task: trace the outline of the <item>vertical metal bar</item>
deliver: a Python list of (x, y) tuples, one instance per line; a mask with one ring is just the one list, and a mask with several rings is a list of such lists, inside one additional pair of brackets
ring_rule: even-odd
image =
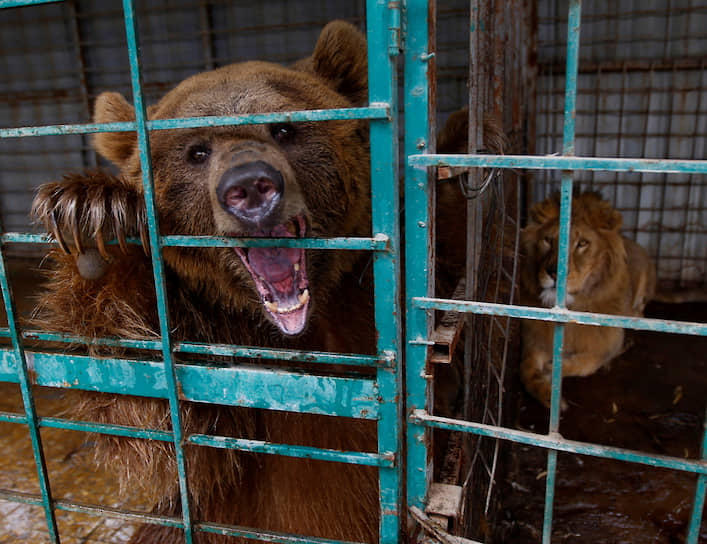
[(186, 464), (183, 447), (183, 436), (177, 392), (177, 382), (171, 342), (164, 270), (164, 264), (162, 258), (158, 219), (155, 203), (149, 136), (146, 125), (146, 106), (143, 99), (140, 48), (133, 0), (123, 0), (123, 5), (128, 47), (137, 132), (143, 183), (148, 220), (152, 262), (154, 274), (161, 334), (162, 352), (164, 361), (176, 458), (177, 462), (186, 544), (191, 544), (193, 540), (193, 533), (186, 474)]
[(394, 354), (396, 363), (393, 368), (378, 369), (377, 375), (381, 404), (378, 426), (378, 452), (394, 453), (397, 461), (393, 467), (379, 469), (380, 505), (381, 510), (379, 542), (393, 544), (399, 541), (402, 487), (401, 468), (401, 422), (402, 374), (400, 350), (400, 318), (399, 285), (400, 273), (399, 240), (399, 178), (398, 167), (397, 78), (396, 62), (400, 46), (400, 2), (389, 2), (385, 5), (369, 0), (367, 4), (368, 59), (369, 79), (369, 103), (385, 102), (390, 104), (391, 118), (370, 121), (372, 224), (373, 234), (385, 234), (390, 241), (389, 251), (375, 253), (373, 266), (374, 274), (375, 313), (377, 335), (377, 351), (379, 355)]
[[(621, 151), (623, 130), (624, 111), (626, 98), (627, 64), (624, 60), (621, 73), (621, 79), (618, 125), (618, 131), (616, 145), (616, 157), (622, 157)], [(621, 178), (621, 173), (617, 172), (614, 177), (613, 194), (613, 198), (612, 202), (615, 207), (619, 208), (618, 193), (618, 188)]]
[[(707, 474), (699, 474), (697, 481), (695, 494), (688, 532), (686, 539), (686, 544), (697, 544), (698, 542), (702, 518), (705, 505), (705, 498), (707, 490)], [(701, 451), (701, 455), (703, 460), (707, 459), (707, 411), (706, 409), (705, 418), (703, 424), (703, 437)]]
[[(428, 171), (409, 166), (406, 160), (405, 165), (405, 221), (406, 249), (405, 253), (406, 293), (406, 328), (407, 332), (406, 355), (406, 422), (414, 410), (430, 407), (430, 393), (427, 382), (426, 355), (427, 347), (424, 343), (429, 336), (431, 323), (425, 312), (413, 311), (412, 298), (424, 293), (430, 295), (434, 287), (434, 253), (432, 215), (434, 208), (434, 192), (430, 191)], [(429, 16), (427, 3), (420, 0), (408, 0), (405, 13), (406, 17), (404, 84), (405, 116), (404, 156), (429, 151), (428, 141), (430, 136), (429, 88), (428, 75), (430, 53), (428, 40)], [(432, 475), (432, 468), (426, 427), (420, 424), (407, 423), (407, 506), (423, 507), (427, 487)]]
[[(651, 115), (651, 111), (652, 95), (654, 83), (654, 70), (655, 62), (650, 62), (649, 83), (647, 87), (647, 101), (644, 120), (643, 133), (643, 149), (642, 155), (645, 159), (648, 154), (648, 128)], [(642, 193), (646, 174), (641, 172), (637, 188), (636, 203), (636, 222), (635, 222), (633, 239), (638, 242), (638, 233), (640, 228)]]
[(0, 245), (0, 286), (5, 305), (5, 309), (13, 347), (13, 353), (18, 369), (20, 387), (25, 410), (42, 497), (42, 505), (44, 510), (51, 542), (55, 544), (60, 544), (59, 535), (52, 503), (51, 491), (39, 428), (39, 423), (35, 408), (27, 363), (20, 335), (17, 327), (16, 312), (8, 277), (3, 249)]
[[(700, 205), (699, 192), (693, 197), (693, 193), (697, 176), (692, 173), (688, 175), (687, 202), (685, 208), (683, 240), (683, 245), (681, 259), (679, 285), (684, 284), (688, 263), (692, 258), (688, 257), (689, 249), (689, 244), (691, 236), (699, 236), (696, 234), (691, 235), (687, 232), (692, 210), (697, 209), (699, 214)], [(707, 87), (705, 80), (705, 61), (702, 59), (700, 71), (700, 83), (697, 87), (697, 101), (694, 118), (695, 122), (692, 134), (692, 146), (691, 157), (695, 158), (698, 156), (697, 143), (700, 134), (698, 129), (702, 108), (702, 90)]]
[(205, 70), (211, 70), (215, 68), (213, 35), (212, 26), (211, 7), (209, 2), (202, 0), (199, 3), (199, 15), (200, 29), (202, 40), (202, 47), (204, 54), (204, 64)]
[[(670, 158), (670, 152), (674, 127), (674, 121), (675, 115), (674, 110), (676, 99), (674, 92), (677, 76), (677, 69), (675, 63), (673, 63), (671, 73), (671, 82), (667, 92), (669, 101), (668, 110), (668, 128), (666, 136), (665, 134), (664, 158)], [(662, 174), (660, 194), (660, 199), (657, 225), (665, 227), (665, 216), (666, 200), (668, 185), (670, 174)], [(659, 228), (656, 234), (656, 250), (655, 263), (657, 270), (658, 277), (660, 277), (662, 250), (661, 252), (664, 228)], [(666, 258), (666, 262), (670, 263), (670, 254)]]
[[(91, 110), (88, 87), (88, 81), (85, 58), (78, 18), (78, 12), (75, 0), (72, 0), (67, 3), (70, 15), (70, 25), (72, 34), (75, 41), (76, 49), (76, 58), (79, 70), (80, 88), (81, 103), (86, 120), (91, 122)], [(97, 163), (97, 157), (96, 152), (90, 144), (90, 135), (81, 134), (82, 146), (82, 156), (84, 167), (95, 167)]]
[[(575, 124), (577, 81), (579, 58), (579, 43), (581, 19), (581, 0), (570, 0), (569, 8), (568, 25), (564, 119), (563, 138), (563, 155), (575, 155)], [(568, 252), (570, 229), (573, 179), (571, 171), (564, 171), (562, 176), (560, 218), (560, 228), (558, 244), (557, 298), (556, 305), (562, 308), (566, 308), (566, 285), (568, 265)], [(549, 435), (555, 434), (559, 431), (562, 373), (562, 352), (564, 333), (564, 325), (556, 324), (554, 334), (552, 377), (552, 392), (550, 412)], [(552, 533), (552, 520), (557, 461), (557, 452), (553, 450), (548, 453), (545, 505), (543, 528), (543, 544), (550, 544)]]

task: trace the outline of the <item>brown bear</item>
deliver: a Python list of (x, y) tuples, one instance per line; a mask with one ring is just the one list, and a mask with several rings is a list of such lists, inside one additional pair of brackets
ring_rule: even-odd
[[(368, 124), (355, 120), (274, 124), (152, 131), (150, 136), (156, 203), (161, 234), (269, 237), (371, 236)], [(163, 250), (170, 324), (173, 340), (375, 354), (369, 253), (332, 250), (199, 248), (168, 247)], [(62, 246), (51, 253), (54, 266), (34, 319), (38, 327), (92, 337), (157, 338), (160, 334), (152, 269), (146, 250), (124, 242), (127, 236), (146, 236), (146, 223), (137, 139), (134, 132), (100, 133), (94, 138), (97, 151), (120, 168), (118, 178), (102, 171), (76, 174), (40, 187), (33, 211)], [(376, 468), (185, 446), (191, 515), (196, 519), (320, 537), (372, 542), (378, 538), (378, 480)], [(324, 28), (311, 56), (289, 67), (263, 62), (243, 62), (189, 77), (147, 110), (150, 119), (227, 115), (358, 106), (367, 102), (367, 59), (365, 38), (350, 24), (335, 21)], [(181, 413), (185, 434), (201, 433), (354, 451), (377, 451), (376, 423), (321, 416), (226, 407), (182, 402)], [(98, 460), (119, 473), (122, 487), (142, 485), (154, 496), (156, 514), (179, 515), (181, 508), (173, 447), (168, 443), (102, 435), (97, 442)], [(83, 404), (73, 412), (79, 419), (161, 429), (171, 428), (166, 401), (87, 392)], [(117, 92), (100, 94), (95, 107), (96, 123), (134, 120), (133, 107)], [(168, 543), (184, 541), (180, 530), (147, 524), (133, 536), (133, 543)], [(197, 543), (233, 542), (232, 538), (196, 532)], [(92, 348), (93, 354), (118, 354), (117, 348)], [(119, 245), (105, 245), (109, 238), (118, 238)]]

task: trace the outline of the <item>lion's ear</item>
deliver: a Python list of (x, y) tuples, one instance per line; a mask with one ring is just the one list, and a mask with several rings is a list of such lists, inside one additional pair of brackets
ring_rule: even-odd
[(623, 221), (621, 213), (614, 209), (606, 202), (606, 207), (603, 211), (603, 216), (604, 228), (608, 230), (617, 231), (621, 228)]
[(582, 201), (587, 212), (590, 222), (597, 228), (613, 231), (617, 231), (621, 228), (623, 221), (621, 213), (616, 210), (608, 201), (604, 200), (599, 193), (593, 192), (582, 193), (577, 199), (577, 202)]
[(560, 212), (559, 199), (559, 195), (554, 195), (549, 198), (532, 206), (530, 210), (530, 217), (532, 221), (539, 224), (543, 224), (551, 220), (558, 218)]

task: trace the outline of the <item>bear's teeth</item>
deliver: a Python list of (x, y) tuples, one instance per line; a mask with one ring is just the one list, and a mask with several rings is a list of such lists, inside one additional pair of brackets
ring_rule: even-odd
[(278, 303), (276, 302), (265, 301), (264, 305), (269, 311), (273, 312), (277, 312), (278, 310)]
[(298, 262), (294, 264), (294, 271), (297, 272), (299, 271), (301, 267), (299, 262)]
[(305, 289), (298, 297), (299, 302), (303, 305), (308, 301), (309, 297), (309, 293), (308, 289)]

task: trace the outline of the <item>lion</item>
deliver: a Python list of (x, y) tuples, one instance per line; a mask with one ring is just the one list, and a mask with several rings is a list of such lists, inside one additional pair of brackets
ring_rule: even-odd
[[(596, 192), (586, 192), (573, 197), (566, 295), (566, 308), (577, 311), (628, 316), (642, 316), (645, 306), (654, 294), (656, 278), (654, 265), (643, 248), (620, 234), (622, 215)], [(551, 307), (556, 304), (556, 284), (560, 205), (559, 193), (537, 204), (530, 209), (531, 222), (522, 232), (521, 241), (526, 260), (521, 273), (521, 303), (525, 305)], [(624, 330), (620, 328), (573, 324), (569, 322), (565, 327), (562, 357), (562, 376), (589, 376), (624, 351)], [(523, 353), (521, 365), (521, 379), (527, 391), (547, 407), (550, 405), (553, 340), (553, 323), (536, 320), (524, 320), (522, 327)]]

